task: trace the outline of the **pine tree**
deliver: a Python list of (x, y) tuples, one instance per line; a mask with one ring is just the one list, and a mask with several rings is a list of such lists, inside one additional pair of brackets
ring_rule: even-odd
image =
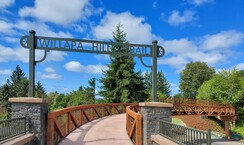
[[(110, 56), (110, 59), (111, 63), (107, 65), (109, 69), (103, 73), (104, 77), (99, 81), (102, 83), (101, 89), (103, 90), (98, 93), (105, 98), (106, 102), (116, 102), (114, 103), (123, 102), (129, 102), (144, 101), (147, 97), (148, 96), (145, 85), (143, 83), (143, 78), (140, 72), (135, 73), (134, 69), (135, 63), (132, 56), (119, 56), (114, 54)], [(119, 24), (116, 30), (113, 34), (114, 42), (121, 43), (128, 43), (126, 39), (126, 34), (125, 32), (121, 30), (122, 25)], [(129, 52), (129, 48), (122, 47), (122, 45), (119, 45), (112, 48), (113, 53), (114, 52), (118, 52), (125, 53)]]
[(5, 84), (1, 87), (0, 88), (0, 98), (1, 104), (7, 112), (9, 117), (11, 110), (10, 103), (8, 101), (9, 98), (14, 97), (22, 97), (27, 96), (28, 92), (28, 81), (26, 77), (25, 78), (25, 74), (21, 69), (19, 65), (17, 65), (15, 70), (13, 71), (11, 77), (10, 75), (10, 80), (8, 79), (6, 84)]
[[(161, 100), (165, 98), (170, 96), (171, 91), (170, 89), (170, 85), (167, 81), (165, 76), (164, 76), (163, 72), (158, 72), (157, 75), (157, 92), (158, 100)], [(151, 73), (146, 72), (144, 76), (144, 82), (147, 88), (149, 93), (151, 93), (152, 89), (152, 73), (150, 72)], [(152, 98), (150, 96), (148, 101)]]
[(10, 96), (13, 97), (24, 97), (28, 96), (28, 87), (29, 83), (27, 78), (26, 78), (25, 74), (22, 70), (19, 65), (17, 65), (15, 70), (13, 71), (11, 76), (10, 77), (10, 81), (8, 78), (7, 83), (7, 85), (11, 88), (10, 91)]
[(40, 82), (38, 80), (36, 87), (36, 93), (38, 98), (43, 98), (47, 96), (46, 92), (44, 88)]
[(88, 82), (90, 86), (85, 89), (85, 94), (84, 98), (87, 103), (90, 104), (90, 103), (93, 104), (95, 103), (95, 94), (96, 96), (95, 92), (96, 80), (95, 78), (91, 78)]

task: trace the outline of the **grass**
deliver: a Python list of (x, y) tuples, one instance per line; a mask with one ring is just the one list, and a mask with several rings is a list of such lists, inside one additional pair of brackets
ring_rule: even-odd
[(182, 124), (183, 123), (181, 119), (177, 118), (172, 118), (172, 123), (178, 124)]
[(244, 123), (242, 124), (240, 124), (236, 125), (236, 126), (233, 130), (233, 132), (237, 133), (243, 136), (244, 136)]

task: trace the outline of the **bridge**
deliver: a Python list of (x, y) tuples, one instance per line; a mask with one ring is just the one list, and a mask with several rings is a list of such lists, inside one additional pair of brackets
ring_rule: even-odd
[[(169, 98), (163, 101), (168, 103), (161, 103), (165, 109), (161, 110), (153, 110), (153, 108), (161, 108), (160, 103), (153, 102), (137, 103), (118, 103), (96, 104), (77, 106), (56, 110), (48, 113), (47, 120), (48, 120), (47, 129), (44, 133), (47, 137), (46, 141), (48, 145), (58, 144), (63, 145), (71, 143), (75, 145), (76, 141), (79, 144), (83, 143), (88, 145), (99, 144), (120, 144), (119, 143), (142, 145), (145, 137), (145, 132), (151, 132), (151, 130), (144, 127), (151, 125), (156, 126), (150, 121), (146, 122), (147, 118), (146, 117), (150, 115), (155, 115), (150, 118), (164, 116), (163, 120), (171, 121), (171, 115), (191, 115), (214, 116), (218, 116), (221, 120), (225, 121), (225, 125), (226, 135), (229, 136), (229, 121), (233, 121), (235, 118), (235, 108), (230, 104), (222, 104), (212, 101), (195, 100), (185, 99), (171, 99)], [(27, 101), (18, 101), (18, 105)], [(13, 99), (9, 102), (16, 103), (17, 101)], [(31, 101), (36, 103), (38, 101)], [(157, 118), (156, 120), (158, 125)]]
[[(134, 104), (128, 103), (120, 103), (118, 104), (101, 104), (82, 106), (73, 107), (65, 109), (59, 110), (49, 113), (48, 117), (49, 123), (49, 144), (56, 143), (60, 141), (63, 137), (72, 132), (76, 128), (86, 123), (97, 119), (106, 116), (117, 114), (126, 113), (126, 118), (120, 117), (120, 119), (126, 119), (126, 128), (128, 136), (134, 144), (141, 144), (142, 136), (142, 128), (141, 126), (142, 122), (141, 109), (138, 104), (139, 103)], [(228, 121), (233, 120), (235, 115), (235, 111), (234, 107), (230, 104), (226, 104), (224, 105), (217, 102), (211, 101), (198, 100), (186, 99), (168, 99), (164, 101), (168, 103), (173, 103), (172, 115), (192, 115), (213, 116), (217, 116), (221, 117), (224, 121)], [(226, 130), (227, 135), (229, 135), (229, 130)], [(123, 124), (120, 125), (123, 126)]]

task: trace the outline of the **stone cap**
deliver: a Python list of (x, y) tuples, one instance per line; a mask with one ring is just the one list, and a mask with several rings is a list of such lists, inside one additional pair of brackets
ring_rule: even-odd
[(140, 105), (138, 106), (145, 107), (159, 107), (168, 108), (172, 108), (173, 106), (173, 104), (169, 103), (155, 102), (142, 102), (138, 104)]
[(47, 100), (43, 99), (44, 98), (40, 98), (26, 97), (19, 97), (15, 98), (9, 98), (9, 102), (22, 103), (48, 103)]

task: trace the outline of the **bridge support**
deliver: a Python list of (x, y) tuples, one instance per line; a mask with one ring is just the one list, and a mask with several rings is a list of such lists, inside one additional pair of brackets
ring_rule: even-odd
[(225, 133), (227, 138), (230, 139), (230, 123), (231, 121), (235, 121), (236, 117), (234, 116), (220, 116), (220, 118), (219, 116), (220, 120), (224, 121), (225, 127)]
[(31, 132), (29, 133), (34, 133), (36, 138), (34, 140), (33, 144), (36, 145), (44, 145), (46, 144), (47, 132), (47, 120), (48, 106), (47, 102), (43, 99), (39, 98), (21, 97), (19, 98), (11, 98), (10, 97), (9, 102), (11, 102), (11, 110), (12, 108), (11, 117), (13, 118), (22, 117), (26, 116), (27, 117), (26, 121), (27, 119), (27, 131)]
[(171, 109), (173, 106), (173, 104), (156, 102), (142, 102), (144, 103), (139, 103), (139, 105), (141, 108), (141, 112), (143, 120), (142, 122), (143, 130), (142, 137), (143, 135), (143, 145), (145, 145), (150, 144), (151, 140), (150, 141), (151, 135), (155, 135), (159, 133), (159, 121), (162, 120), (169, 121), (170, 123), (172, 119), (171, 114)]

